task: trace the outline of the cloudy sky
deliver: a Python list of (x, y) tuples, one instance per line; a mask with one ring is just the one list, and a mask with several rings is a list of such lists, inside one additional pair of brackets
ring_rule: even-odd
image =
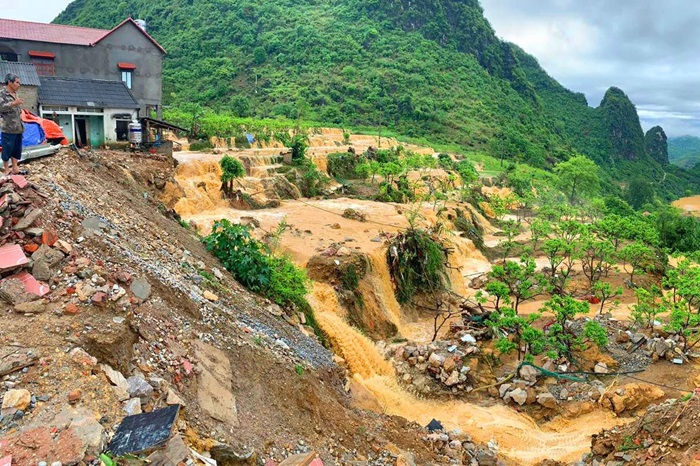
[(645, 130), (657, 124), (661, 125), (669, 136), (688, 134), (700, 137), (700, 3), (696, 0), (669, 0), (662, 2), (645, 0), (481, 0), (485, 15), (501, 38), (517, 44), (536, 57), (547, 72), (569, 89), (585, 93), (591, 106), (598, 106), (606, 89), (611, 86), (617, 86), (625, 92), (636, 106)]
[[(615, 85), (625, 91), (637, 107), (644, 129), (660, 124), (670, 136), (686, 134), (700, 136), (700, 1), (694, 0), (574, 0), (481, 0), (486, 15), (499, 37), (517, 44), (536, 57), (547, 72), (569, 89), (586, 94), (590, 106), (598, 106), (606, 89)], [(69, 4), (71, 0), (0, 0), (0, 17), (49, 23)]]

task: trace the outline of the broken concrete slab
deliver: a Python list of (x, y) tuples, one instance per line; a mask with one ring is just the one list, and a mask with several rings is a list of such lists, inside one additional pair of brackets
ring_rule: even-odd
[(97, 216), (93, 216), (84, 219), (81, 224), (84, 229), (84, 234), (87, 236), (95, 235), (100, 236), (102, 235), (102, 230), (107, 229), (109, 226), (104, 220)]
[(16, 276), (12, 276), (0, 281), (0, 299), (10, 305), (16, 305), (20, 303), (29, 302), (37, 299), (36, 295), (28, 292), (24, 283)]
[(158, 450), (147, 457), (148, 464), (152, 466), (177, 466), (183, 462), (189, 455), (190, 451), (179, 434), (171, 438), (163, 450)]
[(198, 342), (195, 354), (197, 359), (201, 362), (200, 366), (202, 370), (199, 376), (197, 397), (200, 407), (213, 418), (222, 422), (231, 427), (238, 427), (239, 423), (235, 396), (232, 392), (233, 377), (230, 360), (223, 351), (202, 342)]
[(28, 228), (32, 226), (37, 219), (41, 217), (44, 213), (42, 209), (38, 208), (36, 209), (30, 210), (25, 213), (24, 217), (20, 218), (18, 222), (14, 225), (13, 229), (17, 231), (18, 230), (23, 230)]
[(26, 272), (21, 272), (12, 276), (15, 277), (24, 285), (26, 291), (31, 294), (37, 296), (42, 297), (47, 294), (51, 290), (48, 286), (41, 283), (34, 277), (30, 274)]
[(40, 300), (39, 300), (16, 304), (14, 308), (15, 312), (27, 314), (40, 314), (46, 312), (47, 308), (47, 304)]

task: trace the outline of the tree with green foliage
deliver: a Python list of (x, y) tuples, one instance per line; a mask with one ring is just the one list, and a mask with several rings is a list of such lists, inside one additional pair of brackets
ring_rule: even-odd
[(609, 270), (615, 265), (615, 255), (613, 247), (608, 241), (598, 239), (591, 235), (587, 235), (582, 239), (581, 250), (581, 265), (583, 274), (588, 280), (588, 289), (592, 290), (596, 282), (608, 274)]
[(644, 273), (653, 269), (656, 257), (652, 249), (641, 242), (635, 241), (624, 246), (618, 253), (618, 257), (627, 266), (626, 269), (629, 275), (629, 282), (631, 287), (635, 286), (634, 278), (636, 272)]
[(222, 170), (222, 173), (220, 178), (221, 182), (221, 190), (224, 194), (225, 197), (230, 197), (233, 192), (233, 183), (235, 179), (245, 176), (246, 172), (244, 166), (238, 159), (226, 155), (220, 159), (219, 164)]
[[(600, 300), (599, 314), (602, 314), (604, 308), (607, 303), (608, 305), (610, 299), (623, 294), (623, 288), (620, 286), (614, 288), (609, 282), (599, 281), (594, 284), (592, 291), (593, 295)], [(616, 306), (620, 303), (616, 300), (613, 304)]]
[(574, 321), (577, 315), (588, 313), (589, 309), (589, 303), (584, 301), (578, 301), (569, 296), (561, 296), (555, 295), (543, 305), (541, 312), (548, 312), (554, 315), (554, 321), (549, 327), (546, 334), (548, 341), (548, 355), (554, 359), (563, 356), (571, 360), (574, 351), (584, 350), (586, 344), (590, 342), (598, 346), (603, 346), (608, 343), (606, 333), (599, 323), (593, 320), (587, 321), (581, 334), (577, 334), (570, 326), (570, 322)]
[(532, 361), (534, 356), (541, 354), (545, 350), (546, 340), (543, 331), (532, 325), (540, 318), (540, 313), (533, 313), (526, 316), (520, 316), (513, 308), (507, 307), (495, 311), (490, 314), (485, 322), (487, 326), (493, 329), (496, 334), (500, 335), (507, 334), (506, 336), (502, 336), (496, 340), (495, 347), (499, 350), (501, 354), (507, 354), (516, 349), (518, 353), (518, 360)]
[(593, 161), (580, 154), (571, 158), (567, 161), (558, 163), (554, 168), (554, 172), (557, 176), (556, 182), (558, 187), (565, 193), (570, 204), (574, 205), (580, 202), (583, 197), (589, 196), (597, 193), (600, 188), (599, 168)]
[(567, 241), (561, 238), (552, 238), (544, 241), (542, 248), (549, 265), (549, 280), (552, 291), (557, 294), (564, 294), (568, 281), (573, 269), (575, 261), (580, 258), (580, 247), (577, 242)]
[(630, 183), (626, 193), (626, 199), (630, 206), (636, 210), (641, 209), (646, 204), (653, 202), (654, 198), (654, 189), (652, 185), (649, 181), (642, 178), (634, 178)]
[(630, 318), (639, 325), (645, 326), (652, 330), (657, 317), (668, 310), (667, 306), (668, 302), (660, 301), (663, 296), (660, 289), (655, 286), (653, 286), (648, 289), (642, 288), (637, 288), (635, 292), (637, 303), (633, 305), (630, 314)]
[[(508, 290), (508, 294), (512, 299), (514, 310), (517, 314), (519, 306), (523, 301), (534, 298), (548, 291), (549, 290), (547, 281), (544, 275), (536, 271), (536, 265), (534, 259), (528, 256), (522, 256), (519, 262), (508, 260), (501, 264), (494, 265), (488, 275), (489, 283), (493, 282), (502, 283)], [(487, 284), (487, 292), (490, 287)]]

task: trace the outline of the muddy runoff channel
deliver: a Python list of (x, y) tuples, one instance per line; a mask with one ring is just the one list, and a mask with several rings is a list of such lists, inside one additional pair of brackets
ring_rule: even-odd
[[(221, 198), (220, 191), (218, 156), (207, 155), (199, 157), (191, 153), (184, 155), (176, 176), (177, 183), (167, 187), (163, 202), (174, 207), (184, 220), (194, 222), (201, 234), (207, 234), (215, 220), (226, 218), (234, 222), (255, 220), (259, 225), (256, 232), (273, 231), (283, 220), (290, 226), (281, 237), (280, 246), (299, 266), (306, 267), (310, 259), (323, 251), (341, 244), (351, 254), (361, 253), (368, 260), (367, 272), (358, 289), (365, 304), (363, 312), (368, 320), (386, 322), (395, 326), (401, 336), (415, 342), (429, 342), (432, 335), (432, 319), (405, 315), (395, 298), (385, 258), (385, 246), (381, 239), (382, 233), (393, 233), (408, 225), (403, 212), (406, 206), (351, 199), (315, 200), (311, 199), (281, 200), (277, 207), (255, 210), (232, 209), (230, 202)], [(419, 398), (399, 386), (393, 367), (384, 357), (376, 344), (348, 323), (348, 310), (341, 305), (332, 286), (325, 283), (315, 282), (308, 299), (314, 310), (317, 321), (332, 343), (332, 348), (345, 362), (354, 380), (374, 397), (384, 413), (399, 416), (426, 426), (433, 418), (440, 420), (447, 429), (461, 429), (480, 443), (497, 442), (500, 455), (517, 464), (533, 464), (546, 458), (567, 462), (577, 461), (590, 447), (590, 435), (622, 422), (606, 411), (598, 410), (572, 420), (558, 419), (540, 426), (529, 417), (501, 404), (485, 407), (462, 401), (438, 401)], [(473, 273), (488, 270), (489, 263), (468, 240), (454, 236), (455, 250), (451, 260), (461, 270), (452, 273), (451, 282), (457, 292), (465, 292), (465, 278)], [(275, 159), (267, 156), (253, 156), (246, 160), (248, 173), (264, 177), (245, 177), (238, 186), (263, 204), (270, 184), (265, 179), (273, 171)], [(364, 212), (370, 219), (382, 223), (362, 222), (342, 217), (343, 211), (349, 208)], [(431, 222), (432, 210), (425, 209), (426, 222)]]

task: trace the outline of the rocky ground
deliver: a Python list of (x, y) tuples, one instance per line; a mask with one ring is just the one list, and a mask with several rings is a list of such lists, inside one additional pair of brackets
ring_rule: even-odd
[(206, 251), (195, 234), (159, 205), (156, 194), (173, 175), (173, 160), (112, 151), (77, 154), (67, 150), (51, 158), (31, 162), (25, 186), (22, 179), (0, 181), (0, 211), (2, 216), (0, 260), (0, 396), (3, 400), (0, 421), (0, 465), (10, 457), (12, 465), (63, 464), (97, 464), (99, 454), (107, 449), (126, 415), (157, 412), (169, 406), (181, 406), (166, 451), (150, 459), (156, 464), (203, 464), (197, 454), (219, 458), (219, 464), (274, 464), (293, 454), (315, 451), (325, 464), (360, 465), (496, 464), (495, 455), (460, 432), (428, 434), (425, 429), (402, 419), (354, 409), (345, 388), (344, 371), (335, 365), (331, 354), (297, 320), (283, 315), (270, 303), (243, 290)]

